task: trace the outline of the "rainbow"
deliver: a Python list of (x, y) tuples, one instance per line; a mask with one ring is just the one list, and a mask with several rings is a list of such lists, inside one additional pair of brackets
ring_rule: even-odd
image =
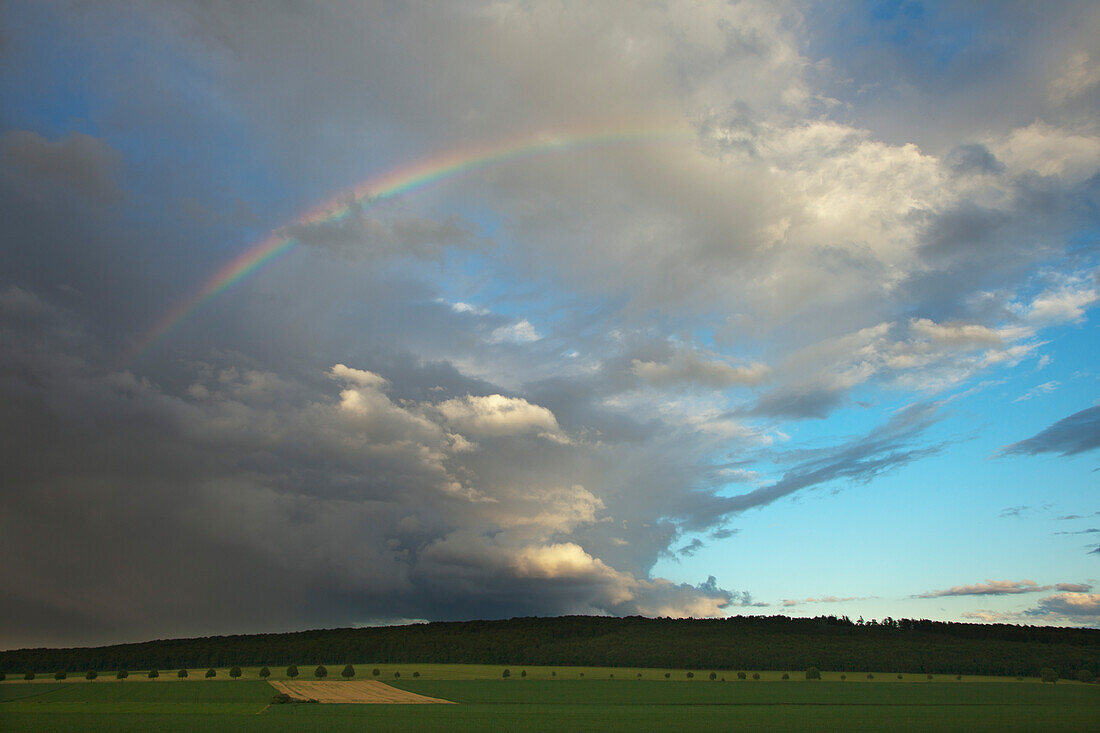
[[(358, 207), (412, 191), (460, 174), (525, 157), (601, 145), (688, 139), (684, 132), (667, 129), (650, 129), (563, 135), (543, 134), (522, 136), (505, 142), (456, 149), (397, 168), (337, 194), (293, 220), (292, 225), (311, 225), (342, 220)], [(256, 244), (237, 255), (207, 278), (197, 290), (162, 314), (132, 346), (121, 363), (126, 364), (149, 349), (204, 304), (294, 247), (298, 241), (284, 233), (287, 227), (280, 227)]]

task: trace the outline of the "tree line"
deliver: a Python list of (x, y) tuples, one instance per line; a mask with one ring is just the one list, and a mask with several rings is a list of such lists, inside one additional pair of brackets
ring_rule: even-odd
[(1069, 678), (1081, 669), (1100, 671), (1100, 629), (971, 624), (905, 619), (864, 622), (830, 616), (811, 618), (751, 616), (711, 619), (567, 616), (551, 618), (516, 618), (508, 620), (428, 623), (397, 626), (163, 640), (98, 647), (58, 649), (23, 649), (0, 652), (0, 670), (9, 674), (29, 671), (155, 669), (335, 663), (458, 663), (514, 665), (553, 665), (784, 670), (815, 668), (848, 672), (887, 671), (902, 673), (1035, 676), (1045, 667)]

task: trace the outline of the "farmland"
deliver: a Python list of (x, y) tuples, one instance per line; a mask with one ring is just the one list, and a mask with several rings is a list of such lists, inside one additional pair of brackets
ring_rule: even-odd
[[(1023, 730), (1028, 729), (1091, 730), (1100, 716), (1100, 687), (1064, 681), (1051, 685), (1028, 679), (932, 677), (881, 673), (841, 681), (838, 673), (824, 673), (822, 681), (806, 681), (802, 673), (761, 673), (761, 679), (737, 680), (733, 674), (710, 681), (708, 670), (681, 670), (561, 667), (509, 668), (510, 676), (503, 679), (503, 668), (486, 665), (385, 665), (374, 678), (371, 667), (356, 667), (357, 679), (380, 679), (401, 690), (459, 703), (455, 705), (268, 705), (276, 689), (257, 678), (258, 669), (246, 668), (241, 679), (231, 681), (223, 668), (214, 679), (206, 679), (195, 669), (185, 680), (167, 674), (154, 681), (139, 673), (122, 682), (107, 674), (96, 680), (9, 680), (0, 684), (0, 728), (6, 731), (134, 730), (348, 731), (373, 728), (397, 731), (452, 730), (666, 730), (778, 728), (821, 728), (919, 730)], [(303, 669), (302, 680), (314, 679)], [(341, 667), (329, 664), (332, 675)]]

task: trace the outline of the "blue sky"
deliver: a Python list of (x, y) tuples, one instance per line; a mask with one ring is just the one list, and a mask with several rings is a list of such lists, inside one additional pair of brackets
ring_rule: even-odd
[[(752, 613), (1100, 626), (1099, 308), (1100, 14), (1092, 4), (751, 2), (664, 4), (319, 4), (284, 9), (269, 4), (8, 2), (0, 7), (0, 399), (9, 481), (4, 481), (2, 646), (96, 643), (178, 635), (281, 630), (382, 621), (576, 613), (715, 616)], [(320, 202), (415, 161), (527, 136), (615, 135), (644, 128), (676, 135), (571, 148), (472, 169), (331, 221), (296, 226), (297, 247), (207, 302), (136, 359), (123, 357), (149, 327), (232, 259)]]

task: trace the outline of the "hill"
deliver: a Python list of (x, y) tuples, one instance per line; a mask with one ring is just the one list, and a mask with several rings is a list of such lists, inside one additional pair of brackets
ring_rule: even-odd
[(871, 670), (911, 673), (1035, 676), (1042, 667), (1051, 667), (1066, 677), (1083, 668), (1100, 673), (1100, 629), (970, 624), (902, 619), (863, 624), (836, 617), (806, 619), (754, 616), (708, 619), (567, 616), (489, 621), (443, 622), (397, 626), (163, 640), (89, 648), (8, 650), (0, 653), (0, 669), (9, 674), (26, 671), (139, 669), (244, 665), (316, 664), (321, 662), (384, 663), (455, 663), (611, 666), (683, 668), (789, 670), (815, 666), (821, 669), (856, 672)]

